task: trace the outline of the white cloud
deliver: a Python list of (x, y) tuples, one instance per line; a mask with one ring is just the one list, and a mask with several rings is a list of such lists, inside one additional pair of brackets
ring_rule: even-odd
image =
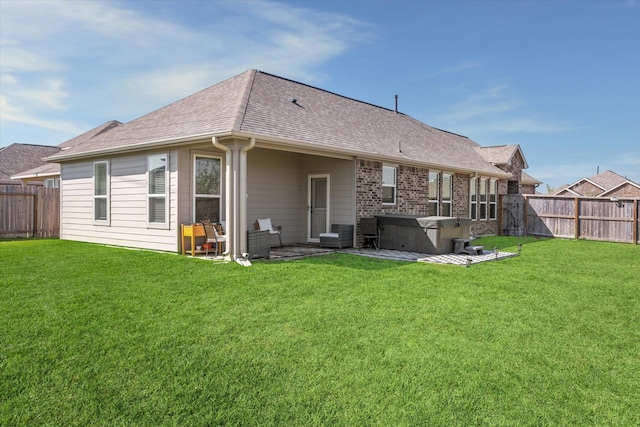
[[(2, 119), (50, 129), (56, 127), (55, 113), (69, 107), (69, 115), (90, 113), (97, 116), (125, 120), (182, 97), (250, 68), (256, 68), (310, 82), (319, 81), (324, 77), (312, 70), (317, 66), (342, 54), (355, 44), (368, 39), (368, 26), (346, 16), (266, 1), (195, 2), (189, 5), (212, 19), (208, 21), (181, 21), (183, 15), (170, 13), (173, 8), (184, 7), (179, 3), (166, 2), (56, 1), (0, 1), (2, 9), (0, 16), (0, 70), (4, 106), (14, 106), (2, 114)], [(66, 119), (60, 126), (71, 129)]]
[(614, 161), (617, 165), (633, 166), (637, 166), (638, 173), (640, 173), (640, 141), (638, 141), (638, 145), (637, 150), (623, 153), (619, 153), (616, 157)]
[(491, 133), (498, 134), (529, 133), (555, 133), (575, 130), (572, 125), (556, 120), (541, 118), (538, 114), (526, 111), (526, 105), (515, 96), (507, 85), (498, 85), (490, 87), (479, 93), (472, 94), (462, 101), (448, 108), (446, 112), (436, 116), (436, 119), (453, 128), (463, 129), (466, 133), (474, 135)]
[(0, 95), (0, 120), (12, 122), (11, 121), (34, 126), (45, 129), (56, 131), (66, 132), (70, 134), (79, 134), (87, 130), (86, 127), (68, 120), (48, 119), (32, 115), (20, 108), (10, 104), (6, 96)]
[(508, 88), (505, 84), (499, 86), (491, 87), (480, 93), (470, 95), (464, 100), (450, 107), (448, 112), (438, 116), (439, 119), (447, 121), (460, 121), (502, 113), (513, 111), (521, 105), (519, 101), (508, 93)]

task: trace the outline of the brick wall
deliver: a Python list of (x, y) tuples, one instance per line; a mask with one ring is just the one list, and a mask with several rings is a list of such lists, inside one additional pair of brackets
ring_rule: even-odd
[[(396, 187), (396, 205), (382, 205), (382, 162), (358, 159), (356, 169), (356, 220), (358, 225), (362, 217), (371, 217), (382, 214), (395, 214), (428, 215), (429, 185), (429, 169), (401, 165), (397, 168)], [(452, 211), (454, 216), (466, 218), (470, 217), (469, 206), (469, 186), (470, 174), (453, 174), (453, 202)], [(478, 221), (472, 221), (471, 230), (472, 235), (498, 235), (498, 220), (492, 220)], [(507, 194), (507, 180), (498, 180), (498, 194)]]

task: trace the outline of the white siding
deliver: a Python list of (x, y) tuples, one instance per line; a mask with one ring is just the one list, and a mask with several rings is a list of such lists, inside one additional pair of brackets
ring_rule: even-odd
[[(150, 228), (147, 224), (147, 155), (166, 151), (141, 152), (125, 156), (116, 156), (62, 164), (61, 213), (61, 238), (64, 239), (177, 252), (180, 248), (180, 225), (193, 222), (193, 158), (195, 154), (213, 155), (222, 158), (222, 184), (224, 189), (224, 153), (209, 145), (183, 148), (169, 152), (170, 187), (169, 200), (169, 226), (165, 228)], [(283, 241), (291, 243), (306, 242), (307, 224), (307, 183), (309, 174), (330, 174), (331, 205), (330, 218), (332, 223), (355, 224), (355, 174), (353, 161), (255, 148), (248, 152), (247, 227), (252, 230), (257, 218), (270, 217), (275, 225), (281, 225)], [(109, 159), (110, 183), (110, 225), (93, 225), (93, 162)], [(221, 211), (224, 216), (224, 198)]]
[[(149, 228), (147, 224), (147, 186), (146, 178), (148, 152), (130, 155), (96, 159), (94, 160), (109, 160), (110, 200), (110, 225), (93, 225), (93, 160), (63, 164), (61, 171), (63, 185), (61, 191), (61, 238), (64, 239), (168, 251), (177, 251), (179, 228), (177, 224), (177, 151), (170, 151), (169, 156), (169, 211), (168, 226), (164, 228)], [(155, 151), (161, 153), (167, 151)]]

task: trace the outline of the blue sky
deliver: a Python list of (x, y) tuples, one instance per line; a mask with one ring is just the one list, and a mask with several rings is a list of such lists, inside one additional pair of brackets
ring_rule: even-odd
[(640, 3), (636, 1), (330, 1), (66, 1), (0, 0), (0, 147), (16, 142), (56, 145), (109, 120), (128, 121), (252, 67), (386, 108), (394, 108), (394, 95), (399, 94), (399, 110), (430, 125), (467, 136), (482, 145), (520, 144), (530, 167), (527, 172), (552, 188), (609, 169), (640, 183)]

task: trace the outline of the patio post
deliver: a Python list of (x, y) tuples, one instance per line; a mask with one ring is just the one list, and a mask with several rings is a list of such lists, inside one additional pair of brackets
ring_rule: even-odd
[(246, 221), (247, 189), (246, 183), (247, 175), (247, 152), (255, 146), (255, 138), (248, 139), (232, 137), (228, 138), (212, 137), (213, 146), (225, 151), (225, 210), (227, 245), (224, 255), (231, 260), (243, 260), (247, 250), (245, 237), (247, 229)]

